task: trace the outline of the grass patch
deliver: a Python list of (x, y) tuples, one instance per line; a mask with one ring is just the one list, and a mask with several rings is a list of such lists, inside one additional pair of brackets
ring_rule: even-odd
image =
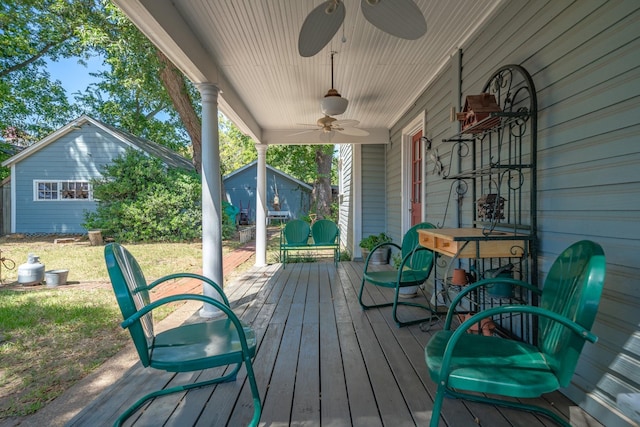
[[(108, 275), (104, 262), (103, 247), (90, 246), (87, 238), (78, 238), (74, 243), (54, 244), (54, 236), (29, 237), (21, 236), (5, 236), (0, 239), (1, 256), (15, 261), (15, 268), (11, 270), (2, 267), (0, 291), (0, 419), (34, 413), (114, 355), (130, 342), (129, 333), (118, 326), (122, 320), (112, 289), (108, 286)], [(186, 243), (150, 243), (125, 245), (139, 262), (148, 282), (175, 272), (196, 272), (202, 269), (202, 244), (198, 242)], [(26, 262), (29, 252), (39, 256), (46, 270), (69, 269), (68, 286), (49, 288), (42, 286), (20, 286), (16, 283), (18, 266)], [(170, 306), (154, 312), (154, 320), (160, 320), (176, 308)], [(240, 246), (238, 240), (223, 243), (223, 255)]]
[(45, 289), (37, 291), (3, 291), (0, 295), (0, 326), (1, 330), (0, 345), (0, 418), (27, 415), (36, 411), (120, 350), (129, 340), (128, 333), (120, 328), (121, 315), (116, 305), (112, 291), (107, 289), (96, 289), (79, 291), (70, 289)]
[[(65, 269), (69, 270), (68, 282), (72, 283), (76, 282), (105, 282), (109, 280), (103, 256), (104, 246), (91, 246), (86, 238), (79, 238), (75, 243), (54, 244), (55, 237), (14, 238), (5, 236), (0, 239), (0, 247), (3, 257), (13, 260), (16, 265), (14, 269), (10, 270), (2, 268), (1, 277), (3, 284), (17, 281), (17, 269), (20, 264), (26, 263), (28, 254), (32, 253), (40, 257), (40, 262), (45, 265), (45, 270), (52, 270)], [(202, 244), (198, 242), (186, 243), (160, 243), (126, 244), (127, 249), (136, 257), (144, 272), (147, 281), (180, 271), (196, 271), (202, 268)], [(239, 245), (235, 242), (224, 243), (223, 255)]]

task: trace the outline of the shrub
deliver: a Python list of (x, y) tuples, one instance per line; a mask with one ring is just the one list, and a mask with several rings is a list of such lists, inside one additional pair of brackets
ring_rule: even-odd
[(86, 212), (83, 226), (89, 229), (101, 229), (104, 235), (113, 237), (119, 241), (182, 241), (200, 238), (202, 233), (201, 188), (200, 178), (196, 173), (175, 168), (167, 168), (158, 158), (151, 158), (135, 150), (128, 150), (124, 156), (114, 159), (113, 163), (103, 167), (102, 172), (103, 177), (92, 182), (95, 199), (99, 199), (96, 212)]

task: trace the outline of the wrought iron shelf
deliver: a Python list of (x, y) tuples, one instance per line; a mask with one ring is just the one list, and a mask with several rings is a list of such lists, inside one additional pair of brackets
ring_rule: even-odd
[[(457, 134), (443, 140), (443, 142), (448, 142), (464, 140), (469, 142), (472, 138), (468, 138), (468, 135), (475, 135), (474, 138), (480, 137), (485, 134), (495, 132), (508, 126), (515, 124), (519, 121), (523, 123), (527, 121), (532, 114), (528, 109), (524, 109), (524, 110), (512, 112), (505, 111), (501, 112), (493, 112), (486, 118), (463, 130)], [(499, 122), (495, 125), (496, 118), (499, 118)]]
[(494, 232), (498, 232), (505, 231), (520, 234), (531, 234), (532, 226), (527, 224), (522, 224), (510, 222), (498, 222), (482, 221), (476, 220), (478, 221), (473, 221), (473, 225), (476, 227), (488, 228), (493, 227)]
[[(440, 147), (435, 147), (430, 156), (440, 168), (442, 178), (451, 182), (448, 201), (439, 228), (420, 236), (420, 243), (438, 253), (434, 269), (444, 268), (444, 279), (454, 267), (468, 268), (480, 277), (497, 272), (504, 266), (511, 265), (509, 272), (512, 278), (523, 280), (535, 285), (538, 283), (537, 194), (537, 169), (536, 164), (537, 142), (537, 100), (535, 87), (529, 73), (520, 65), (507, 65), (496, 70), (479, 93), (488, 93), (494, 96), (500, 110), (445, 139)], [(536, 327), (535, 322), (514, 317), (495, 322), (508, 334), (527, 340)], [(474, 303), (480, 309), (492, 306), (497, 301), (482, 294), (475, 296)], [(538, 304), (534, 294), (512, 296), (506, 301), (515, 301), (521, 296), (521, 303)], [(447, 222), (450, 205), (457, 210), (455, 228), (443, 228)], [(469, 201), (473, 204), (473, 209), (467, 208)]]
[(523, 164), (493, 164), (472, 170), (465, 171), (451, 175), (443, 175), (443, 179), (471, 179), (488, 175), (499, 174), (510, 171), (519, 171), (525, 169), (531, 169), (535, 165), (528, 163)]

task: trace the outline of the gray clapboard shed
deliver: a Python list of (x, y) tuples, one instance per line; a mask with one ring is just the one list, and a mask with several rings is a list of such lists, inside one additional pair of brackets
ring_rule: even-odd
[(11, 168), (11, 233), (53, 234), (83, 234), (88, 232), (83, 228), (84, 212), (95, 210), (97, 202), (93, 198), (90, 181), (101, 176), (101, 168), (130, 149), (136, 149), (158, 158), (168, 166), (191, 170), (195, 169), (190, 161), (161, 145), (118, 129), (100, 121), (87, 116), (81, 116), (39, 141), (3, 162), (3, 166)]
[[(268, 211), (282, 211), (289, 212), (288, 218), (300, 218), (309, 212), (313, 187), (267, 164), (267, 193), (266, 198)], [(249, 223), (255, 223), (256, 215), (257, 162), (256, 160), (224, 176), (223, 180), (227, 201), (239, 209), (248, 209)], [(273, 201), (279, 201), (277, 207)]]

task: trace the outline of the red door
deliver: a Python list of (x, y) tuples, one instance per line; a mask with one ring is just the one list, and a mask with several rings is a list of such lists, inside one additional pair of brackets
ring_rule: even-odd
[(422, 135), (422, 131), (421, 131), (412, 136), (411, 165), (411, 226), (416, 225), (422, 221), (422, 148), (421, 139)]

